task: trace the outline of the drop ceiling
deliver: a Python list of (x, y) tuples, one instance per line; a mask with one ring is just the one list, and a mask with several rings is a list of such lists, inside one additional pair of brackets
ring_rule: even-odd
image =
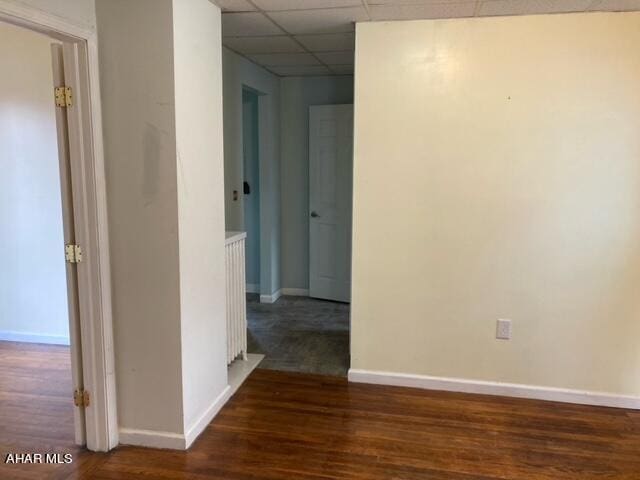
[(222, 9), (223, 45), (279, 76), (330, 75), (348, 75), (353, 73), (355, 34), (354, 22), (394, 20), (428, 19), (596, 11), (623, 11), (640, 10), (640, 0), (214, 0)]

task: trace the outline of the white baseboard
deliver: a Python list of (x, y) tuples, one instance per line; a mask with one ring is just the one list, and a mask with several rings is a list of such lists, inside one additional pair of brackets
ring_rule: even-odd
[(185, 436), (181, 434), (168, 432), (137, 429), (119, 428), (119, 443), (123, 445), (144, 446), (142, 447), (182, 450), (186, 448)]
[(281, 291), (282, 291), (282, 295), (295, 296), (309, 296), (309, 291), (308, 289), (296, 288), (282, 288)]
[(282, 289), (277, 290), (277, 291), (270, 295), (263, 295), (265, 294), (260, 295), (260, 303), (264, 303), (268, 304), (275, 303), (282, 295)]
[(230, 388), (230, 397), (234, 395), (235, 393), (253, 371), (264, 358), (264, 355), (260, 354), (253, 354), (249, 353), (247, 356), (247, 360), (238, 359), (232, 362), (228, 367), (228, 381)]
[(68, 336), (46, 335), (8, 331), (0, 331), (0, 341), (8, 341), (30, 343), (52, 344), (57, 345), (64, 345), (68, 346), (70, 344), (70, 340)]
[(350, 369), (348, 373), (349, 382), (420, 388), (425, 389), (467, 393), (493, 395), (589, 405), (633, 409), (640, 409), (640, 397), (608, 393), (516, 384), (452, 378), (364, 370)]
[(309, 289), (293, 288), (281, 288), (271, 295), (260, 295), (260, 303), (273, 303), (277, 301), (282, 295), (295, 296), (309, 296)]
[(251, 284), (247, 283), (246, 286), (246, 293), (259, 293), (260, 291), (260, 285), (258, 284)]
[(228, 384), (225, 388), (205, 411), (187, 430), (186, 434), (182, 434), (170, 432), (122, 428), (119, 429), (119, 440), (120, 444), (156, 448), (180, 450), (187, 450), (193, 442), (204, 430), (228, 400), (230, 396), (231, 387)]
[(204, 430), (207, 426), (218, 413), (222, 407), (226, 404), (231, 395), (231, 388), (228, 384), (223, 391), (219, 395), (198, 419), (187, 430), (185, 436), (185, 448), (188, 449), (194, 441)]

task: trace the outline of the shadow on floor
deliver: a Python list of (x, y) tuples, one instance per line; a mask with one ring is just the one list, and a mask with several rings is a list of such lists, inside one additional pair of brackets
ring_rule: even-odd
[(275, 304), (260, 304), (258, 294), (247, 294), (248, 349), (249, 353), (260, 353), (266, 355), (259, 367), (265, 369), (346, 376), (349, 365), (349, 304), (340, 303), (303, 297), (282, 296)]

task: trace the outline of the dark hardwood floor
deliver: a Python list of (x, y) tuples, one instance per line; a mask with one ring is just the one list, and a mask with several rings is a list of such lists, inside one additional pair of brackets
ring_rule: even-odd
[(1, 395), (0, 445), (5, 456), (7, 449), (69, 451), (75, 454), (75, 463), (62, 466), (38, 465), (15, 467), (0, 466), (0, 479), (45, 478), (64, 479), (81, 478), (101, 480), (128, 479), (224, 479), (317, 480), (322, 479), (487, 480), (640, 479), (640, 413), (626, 410), (378, 386), (348, 384), (345, 378), (256, 370), (188, 452), (121, 447), (106, 455), (77, 450), (72, 445), (71, 409), (69, 397), (68, 360), (58, 348), (17, 346), (0, 343)]
[(29, 465), (16, 465), (4, 464), (7, 453), (71, 453), (76, 456), (83, 451), (74, 445), (73, 409), (70, 356), (68, 347), (60, 346), (8, 342), (0, 341), (0, 479), (44, 478), (60, 470), (59, 466), (51, 464)]

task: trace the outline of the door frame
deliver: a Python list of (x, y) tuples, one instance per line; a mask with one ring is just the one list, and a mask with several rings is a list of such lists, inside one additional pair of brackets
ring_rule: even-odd
[[(258, 210), (258, 233), (257, 237), (258, 247), (258, 264), (259, 272), (257, 282), (259, 282), (251, 287), (258, 287), (250, 292), (248, 288), (249, 284), (246, 284), (247, 288), (247, 293), (253, 293), (262, 294), (261, 287), (263, 283), (262, 273), (263, 269), (262, 246), (263, 242), (262, 231), (262, 194), (263, 184), (261, 160), (261, 153), (263, 149), (264, 139), (260, 136), (261, 128), (261, 99), (265, 94), (243, 83), (242, 86), (242, 105), (241, 109), (242, 127), (242, 162), (241, 169), (243, 183), (246, 177), (244, 149), (245, 122), (244, 95), (246, 91), (256, 96), (256, 113), (255, 123), (257, 127), (257, 136), (256, 141), (258, 177), (258, 196), (257, 200)], [(245, 246), (249, 238), (247, 228), (246, 203), (247, 199), (243, 192), (242, 199), (242, 229), (247, 235)]]
[[(76, 216), (75, 228), (77, 237), (85, 252), (83, 261), (78, 267), (85, 269), (84, 276), (87, 285), (79, 297), (79, 306), (82, 313), (80, 320), (82, 335), (82, 366), (85, 391), (89, 391), (91, 398), (89, 408), (94, 409), (86, 426), (86, 446), (91, 451), (107, 451), (118, 445), (118, 424), (117, 420), (110, 271), (106, 193), (102, 130), (97, 35), (96, 30), (83, 27), (57, 16), (12, 0), (0, 0), (0, 21), (19, 26), (48, 36), (66, 43), (76, 44), (79, 52), (78, 65), (80, 72), (80, 91), (74, 93), (84, 99), (79, 136), (83, 139), (83, 162), (71, 165), (74, 177), (82, 179), (82, 185), (77, 189), (80, 198), (74, 198), (74, 207), (83, 213)], [(68, 399), (72, 402), (72, 391)]]
[[(240, 113), (243, 109), (243, 90), (254, 92), (258, 97), (258, 110), (257, 114), (258, 132), (259, 198), (259, 211), (260, 227), (259, 235), (260, 267), (259, 295), (260, 303), (274, 303), (281, 295), (279, 272), (273, 273), (280, 261), (281, 239), (279, 235), (280, 230), (279, 215), (279, 165), (274, 147), (279, 142), (279, 138), (274, 138), (274, 131), (272, 127), (274, 93), (263, 87), (258, 80), (247, 78), (242, 78), (239, 83), (239, 97)], [(241, 195), (242, 224), (241, 229), (245, 230), (244, 205), (244, 195)], [(244, 181), (244, 159), (241, 154), (240, 161), (240, 177)], [(237, 124), (240, 132), (243, 132), (243, 121), (241, 113)], [(242, 136), (238, 151), (243, 152), (243, 141)], [(274, 239), (274, 230), (278, 236)]]

